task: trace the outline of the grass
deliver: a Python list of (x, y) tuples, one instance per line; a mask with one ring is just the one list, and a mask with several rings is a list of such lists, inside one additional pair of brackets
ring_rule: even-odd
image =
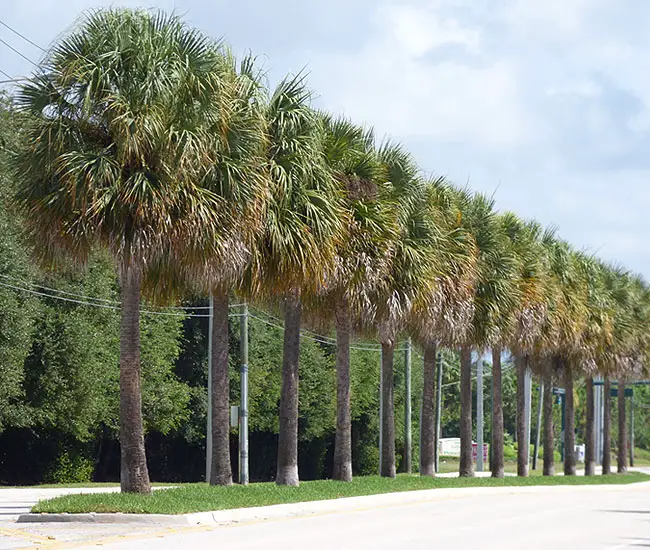
[(415, 475), (400, 475), (394, 480), (372, 476), (355, 478), (350, 484), (328, 480), (304, 482), (298, 487), (283, 487), (270, 483), (256, 483), (248, 486), (212, 487), (206, 484), (192, 484), (170, 489), (157, 490), (150, 496), (117, 493), (69, 495), (39, 502), (31, 511), (35, 512), (58, 513), (109, 513), (114, 512), (133, 513), (176, 514), (322, 500), (396, 492), (443, 488), (515, 486), (628, 484), (650, 480), (650, 476), (638, 473), (630, 473), (626, 475), (558, 477), (532, 477), (526, 478), (508, 477), (504, 479), (476, 478), (426, 478)]

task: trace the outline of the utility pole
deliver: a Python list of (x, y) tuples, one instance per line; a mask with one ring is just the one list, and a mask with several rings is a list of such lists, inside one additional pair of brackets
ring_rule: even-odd
[(630, 467), (634, 467), (634, 392), (632, 387), (632, 393), (630, 397), (630, 425), (629, 429), (630, 433), (629, 439), (630, 445)]
[(411, 338), (407, 338), (405, 348), (405, 392), (404, 425), (404, 472), (410, 474), (412, 470), (412, 428), (411, 389), (411, 361), (412, 357), (411, 350)]
[(435, 433), (435, 447), (434, 451), (435, 465), (435, 472), (439, 474), (439, 445), (441, 433), (441, 420), (442, 398), (442, 380), (443, 370), (442, 355), (439, 351), (436, 358), (437, 377), (436, 392), (436, 410)]
[(208, 340), (208, 366), (207, 417), (206, 440), (206, 482), (209, 483), (211, 475), (212, 439), (212, 349), (213, 345), (212, 338), (213, 327), (214, 307), (214, 302), (212, 293), (211, 292), (209, 303), (209, 317)]
[(561, 432), (559, 437), (560, 443), (560, 447), (561, 461), (564, 462), (564, 441), (565, 419), (565, 390), (562, 388), (550, 386), (552, 387), (545, 390), (550, 391), (555, 395), (557, 399), (556, 404), (560, 404), (561, 408)]
[(477, 424), (477, 461), (476, 472), (483, 472), (484, 468), (483, 459), (483, 446), (484, 432), (483, 393), (483, 362), (480, 356), (479, 356), (477, 364), (477, 376), (476, 380), (477, 384), (477, 402), (476, 406)]
[(536, 436), (533, 456), (532, 465), (532, 469), (536, 471), (537, 467), (538, 455), (540, 443), (540, 437), (542, 417), (542, 408), (545, 390), (543, 380), (539, 384), (539, 398), (537, 414), (536, 432)]
[(249, 484), (248, 421), (248, 345), (249, 341), (248, 336), (248, 307), (245, 302), (242, 306), (242, 313), (240, 321), (240, 353), (241, 357), (240, 376), (240, 396), (239, 419), (239, 477), (240, 484), (245, 485)]
[(528, 363), (529, 359), (527, 357), (526, 361), (525, 378), (524, 376), (525, 387), (525, 418), (526, 422), (525, 437), (525, 443), (526, 455), (528, 458), (528, 463), (530, 463), (530, 454), (531, 432), (532, 386), (532, 375)]
[(380, 349), (379, 357), (380, 365), (379, 397), (379, 475), (381, 476), (382, 469), (383, 429), (383, 353)]
[[(595, 383), (594, 386), (594, 413), (595, 435), (595, 441), (594, 443), (596, 460), (596, 464), (600, 465), (602, 464), (603, 442), (603, 401), (602, 397), (603, 393), (603, 386)], [(593, 381), (595, 382), (601, 381), (600, 376)]]

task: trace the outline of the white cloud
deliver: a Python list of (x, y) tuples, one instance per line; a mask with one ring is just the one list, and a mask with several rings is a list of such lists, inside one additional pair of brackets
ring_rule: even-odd
[[(320, 54), (311, 64), (312, 78), (325, 106), (334, 111), (343, 111), (354, 118), (371, 123), (379, 129), (400, 137), (415, 136), (450, 142), (478, 143), (489, 148), (518, 145), (534, 136), (532, 117), (526, 115), (520, 103), (515, 67), (506, 60), (485, 60), (479, 52), (480, 31), (461, 24), (430, 7), (426, 9), (413, 6), (387, 5), (379, 9), (374, 33), (360, 50), (351, 54)], [(469, 56), (465, 59), (427, 57), (447, 45), (461, 46)]]
[(424, 9), (413, 6), (401, 4), (402, 5), (384, 5), (379, 9), (378, 18), (382, 27), (388, 26), (392, 28), (393, 36), (401, 46), (404, 52), (415, 57), (423, 56), (441, 46), (450, 44), (462, 46), (471, 51), (477, 51), (480, 40), (480, 34), (477, 30), (462, 26), (457, 19), (443, 17), (432, 8)]

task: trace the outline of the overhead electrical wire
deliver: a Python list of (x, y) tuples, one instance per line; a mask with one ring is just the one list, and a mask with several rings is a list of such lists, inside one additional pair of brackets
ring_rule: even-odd
[(39, 64), (34, 61), (7, 42), (1, 38), (0, 37), (0, 42), (24, 59), (38, 68)]
[(0, 19), (0, 24), (30, 44), (37, 48), (43, 52), (47, 51), (46, 50), (21, 33), (11, 26)]

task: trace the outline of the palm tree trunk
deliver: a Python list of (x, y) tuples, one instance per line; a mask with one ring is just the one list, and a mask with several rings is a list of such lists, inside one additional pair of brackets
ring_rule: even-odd
[(619, 474), (623, 474), (627, 473), (628, 465), (628, 442), (626, 417), (625, 388), (625, 380), (619, 378), (618, 385), (618, 439), (617, 462), (617, 470)]
[(435, 470), (435, 399), (436, 357), (437, 347), (435, 343), (425, 345), (424, 349), (423, 372), (423, 394), (421, 424), (420, 470), (420, 474), (424, 476), (435, 476)]
[(333, 473), (333, 479), (341, 481), (352, 481), (352, 451), (351, 428), (350, 389), (350, 353), (351, 327), (350, 314), (347, 300), (343, 299), (338, 305), (336, 312), (336, 364), (337, 386), (337, 419), (334, 454)]
[(550, 360), (545, 366), (544, 381), (545, 390), (544, 394), (543, 403), (544, 442), (543, 455), (543, 476), (555, 476), (554, 453), (555, 442), (554, 437), (553, 412), (553, 401), (554, 397), (552, 391), (553, 378), (552, 375), (552, 364)]
[(594, 391), (593, 377), (588, 377), (586, 381), (586, 421), (585, 432), (585, 475), (590, 476), (595, 475), (595, 436), (596, 438), (595, 429)]
[(120, 437), (121, 459), (121, 492), (151, 494), (151, 488), (146, 459), (142, 413), (140, 346), (140, 331), (141, 271), (138, 266), (124, 265), (121, 270), (121, 294), (122, 306), (120, 340)]
[(383, 413), (381, 431), (382, 429), (381, 468), (381, 476), (393, 478), (396, 476), (395, 443), (394, 402), (394, 376), (393, 372), (394, 358), (394, 344), (382, 343), (382, 391)]
[(298, 415), (299, 369), (301, 306), (300, 292), (297, 290), (288, 294), (285, 299), (284, 324), (284, 338), (280, 408), (277, 470), (276, 483), (280, 485), (299, 486), (298, 465)]
[(574, 386), (573, 375), (568, 364), (564, 363), (565, 395), (565, 415), (564, 452), (564, 472), (565, 476), (576, 475), (575, 437), (575, 414), (573, 388)]
[(493, 478), (504, 478), (504, 426), (502, 400), (502, 379), (501, 356), (501, 349), (497, 347), (492, 349), (492, 421), (491, 444), (491, 461), (490, 465)]
[(471, 371), (471, 349), (467, 346), (461, 347), (460, 368), (460, 397), (461, 407), (460, 430), (460, 454), (459, 475), (462, 477), (474, 477), (474, 467), (472, 457), (472, 394)]
[(228, 317), (229, 299), (227, 290), (216, 288), (213, 292), (212, 358), (211, 392), (212, 396), (212, 449), (210, 479), (210, 485), (232, 485), (232, 474), (230, 454), (229, 375), (229, 346)]
[(602, 474), (607, 475), (611, 474), (611, 380), (609, 377), (605, 377), (604, 381), (603, 396), (603, 445), (602, 468)]
[(517, 475), (521, 477), (528, 477), (529, 449), (527, 444), (526, 429), (526, 419), (525, 403), (526, 399), (525, 390), (526, 364), (526, 356), (518, 352), (514, 356), (517, 378), (516, 400), (517, 404), (516, 426), (517, 440)]

